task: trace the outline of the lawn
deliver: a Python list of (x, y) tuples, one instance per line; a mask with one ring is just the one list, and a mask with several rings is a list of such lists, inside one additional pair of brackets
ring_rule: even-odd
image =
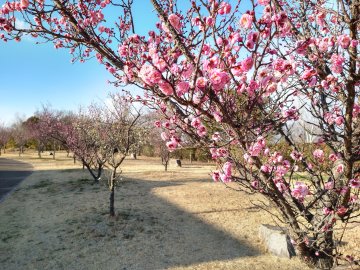
[[(73, 164), (72, 158), (67, 158), (65, 153), (57, 153), (57, 160), (52, 160), (51, 156), (41, 159), (35, 158), (37, 153), (28, 153), (20, 158), (11, 153), (4, 156), (32, 163), (35, 171), (0, 205), (0, 269), (175, 269), (308, 269), (296, 257), (290, 260), (278, 258), (266, 253), (258, 237), (258, 226), (263, 223), (273, 223), (271, 217), (250, 202), (261, 198), (234, 191), (220, 183), (213, 183), (208, 175), (213, 168), (212, 164), (183, 162), (183, 168), (177, 168), (173, 163), (165, 173), (159, 159), (141, 157), (137, 160), (126, 160), (122, 167), (123, 177), (116, 190), (115, 198), (116, 218), (109, 218), (108, 213), (108, 205), (109, 193), (105, 183), (94, 184), (87, 171), (83, 171), (80, 164)], [(359, 252), (359, 227), (353, 226), (345, 238), (345, 248), (353, 253)]]

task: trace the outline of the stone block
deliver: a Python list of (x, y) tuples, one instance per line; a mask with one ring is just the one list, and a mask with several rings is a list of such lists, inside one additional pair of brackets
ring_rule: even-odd
[(284, 229), (280, 227), (266, 224), (261, 224), (259, 231), (259, 235), (263, 243), (265, 244), (267, 251), (274, 255), (279, 257), (290, 258), (296, 255), (295, 250), (291, 242), (290, 237), (286, 234)]

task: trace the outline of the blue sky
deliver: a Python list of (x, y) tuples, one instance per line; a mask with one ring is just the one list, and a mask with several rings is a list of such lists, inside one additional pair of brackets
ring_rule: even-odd
[[(36, 45), (34, 41), (29, 38), (25, 38), (22, 42), (18, 43), (12, 41), (5, 43), (0, 41), (0, 123), (10, 124), (15, 119), (16, 115), (27, 117), (31, 116), (36, 110), (41, 108), (42, 104), (51, 104), (52, 108), (64, 110), (75, 110), (81, 105), (88, 105), (93, 101), (97, 102), (106, 98), (109, 91), (116, 91), (112, 86), (107, 83), (108, 79), (112, 79), (111, 75), (100, 65), (95, 60), (91, 60), (85, 63), (70, 64), (71, 56), (66, 49), (55, 50), (52, 43)], [(135, 28), (141, 35), (145, 35), (149, 29), (152, 29), (157, 19), (149, 0), (134, 0), (134, 15), (136, 23)], [(6, 1), (0, 0), (0, 6)], [(180, 4), (188, 1), (181, 0)]]

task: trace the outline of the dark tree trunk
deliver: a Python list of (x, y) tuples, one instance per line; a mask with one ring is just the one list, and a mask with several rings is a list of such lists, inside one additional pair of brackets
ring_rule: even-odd
[(53, 146), (53, 159), (55, 160), (56, 146), (54, 141)]
[(116, 173), (116, 169), (114, 169), (111, 175), (110, 182), (110, 194), (109, 209), (109, 213), (111, 217), (114, 217), (115, 215), (114, 201), (115, 189), (115, 183)]
[(39, 142), (38, 149), (37, 148), (38, 152), (38, 157), (41, 159), (42, 158), (41, 153), (42, 148)]
[(113, 185), (110, 190), (110, 202), (109, 207), (110, 213), (109, 211), (110, 216), (113, 216), (111, 217), (115, 216), (114, 201), (114, 195), (115, 191), (114, 193), (115, 189), (114, 191), (114, 185)]
[(90, 165), (83, 161), (83, 169), (84, 171), (85, 166), (93, 178), (96, 184), (97, 183), (98, 183), (102, 174), (102, 165), (99, 165), (98, 169), (97, 167), (97, 174), (96, 176), (94, 172), (91, 168)]
[(74, 154), (73, 159), (75, 165), (76, 163), (76, 158)]
[(332, 256), (331, 255), (332, 251), (330, 249), (328, 250), (321, 251), (315, 252), (317, 251), (313, 249), (308, 247), (304, 244), (303, 247), (298, 247), (298, 251), (301, 258), (302, 257), (303, 261), (309, 265), (309, 267), (324, 270), (331, 270), (334, 265), (334, 260)]

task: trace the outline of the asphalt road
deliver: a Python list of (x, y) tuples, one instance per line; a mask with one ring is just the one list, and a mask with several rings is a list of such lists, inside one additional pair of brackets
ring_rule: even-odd
[(31, 164), (14, 160), (4, 158), (0, 158), (0, 203), (4, 199), (6, 195), (10, 192), (23, 180), (32, 173), (32, 168)]

